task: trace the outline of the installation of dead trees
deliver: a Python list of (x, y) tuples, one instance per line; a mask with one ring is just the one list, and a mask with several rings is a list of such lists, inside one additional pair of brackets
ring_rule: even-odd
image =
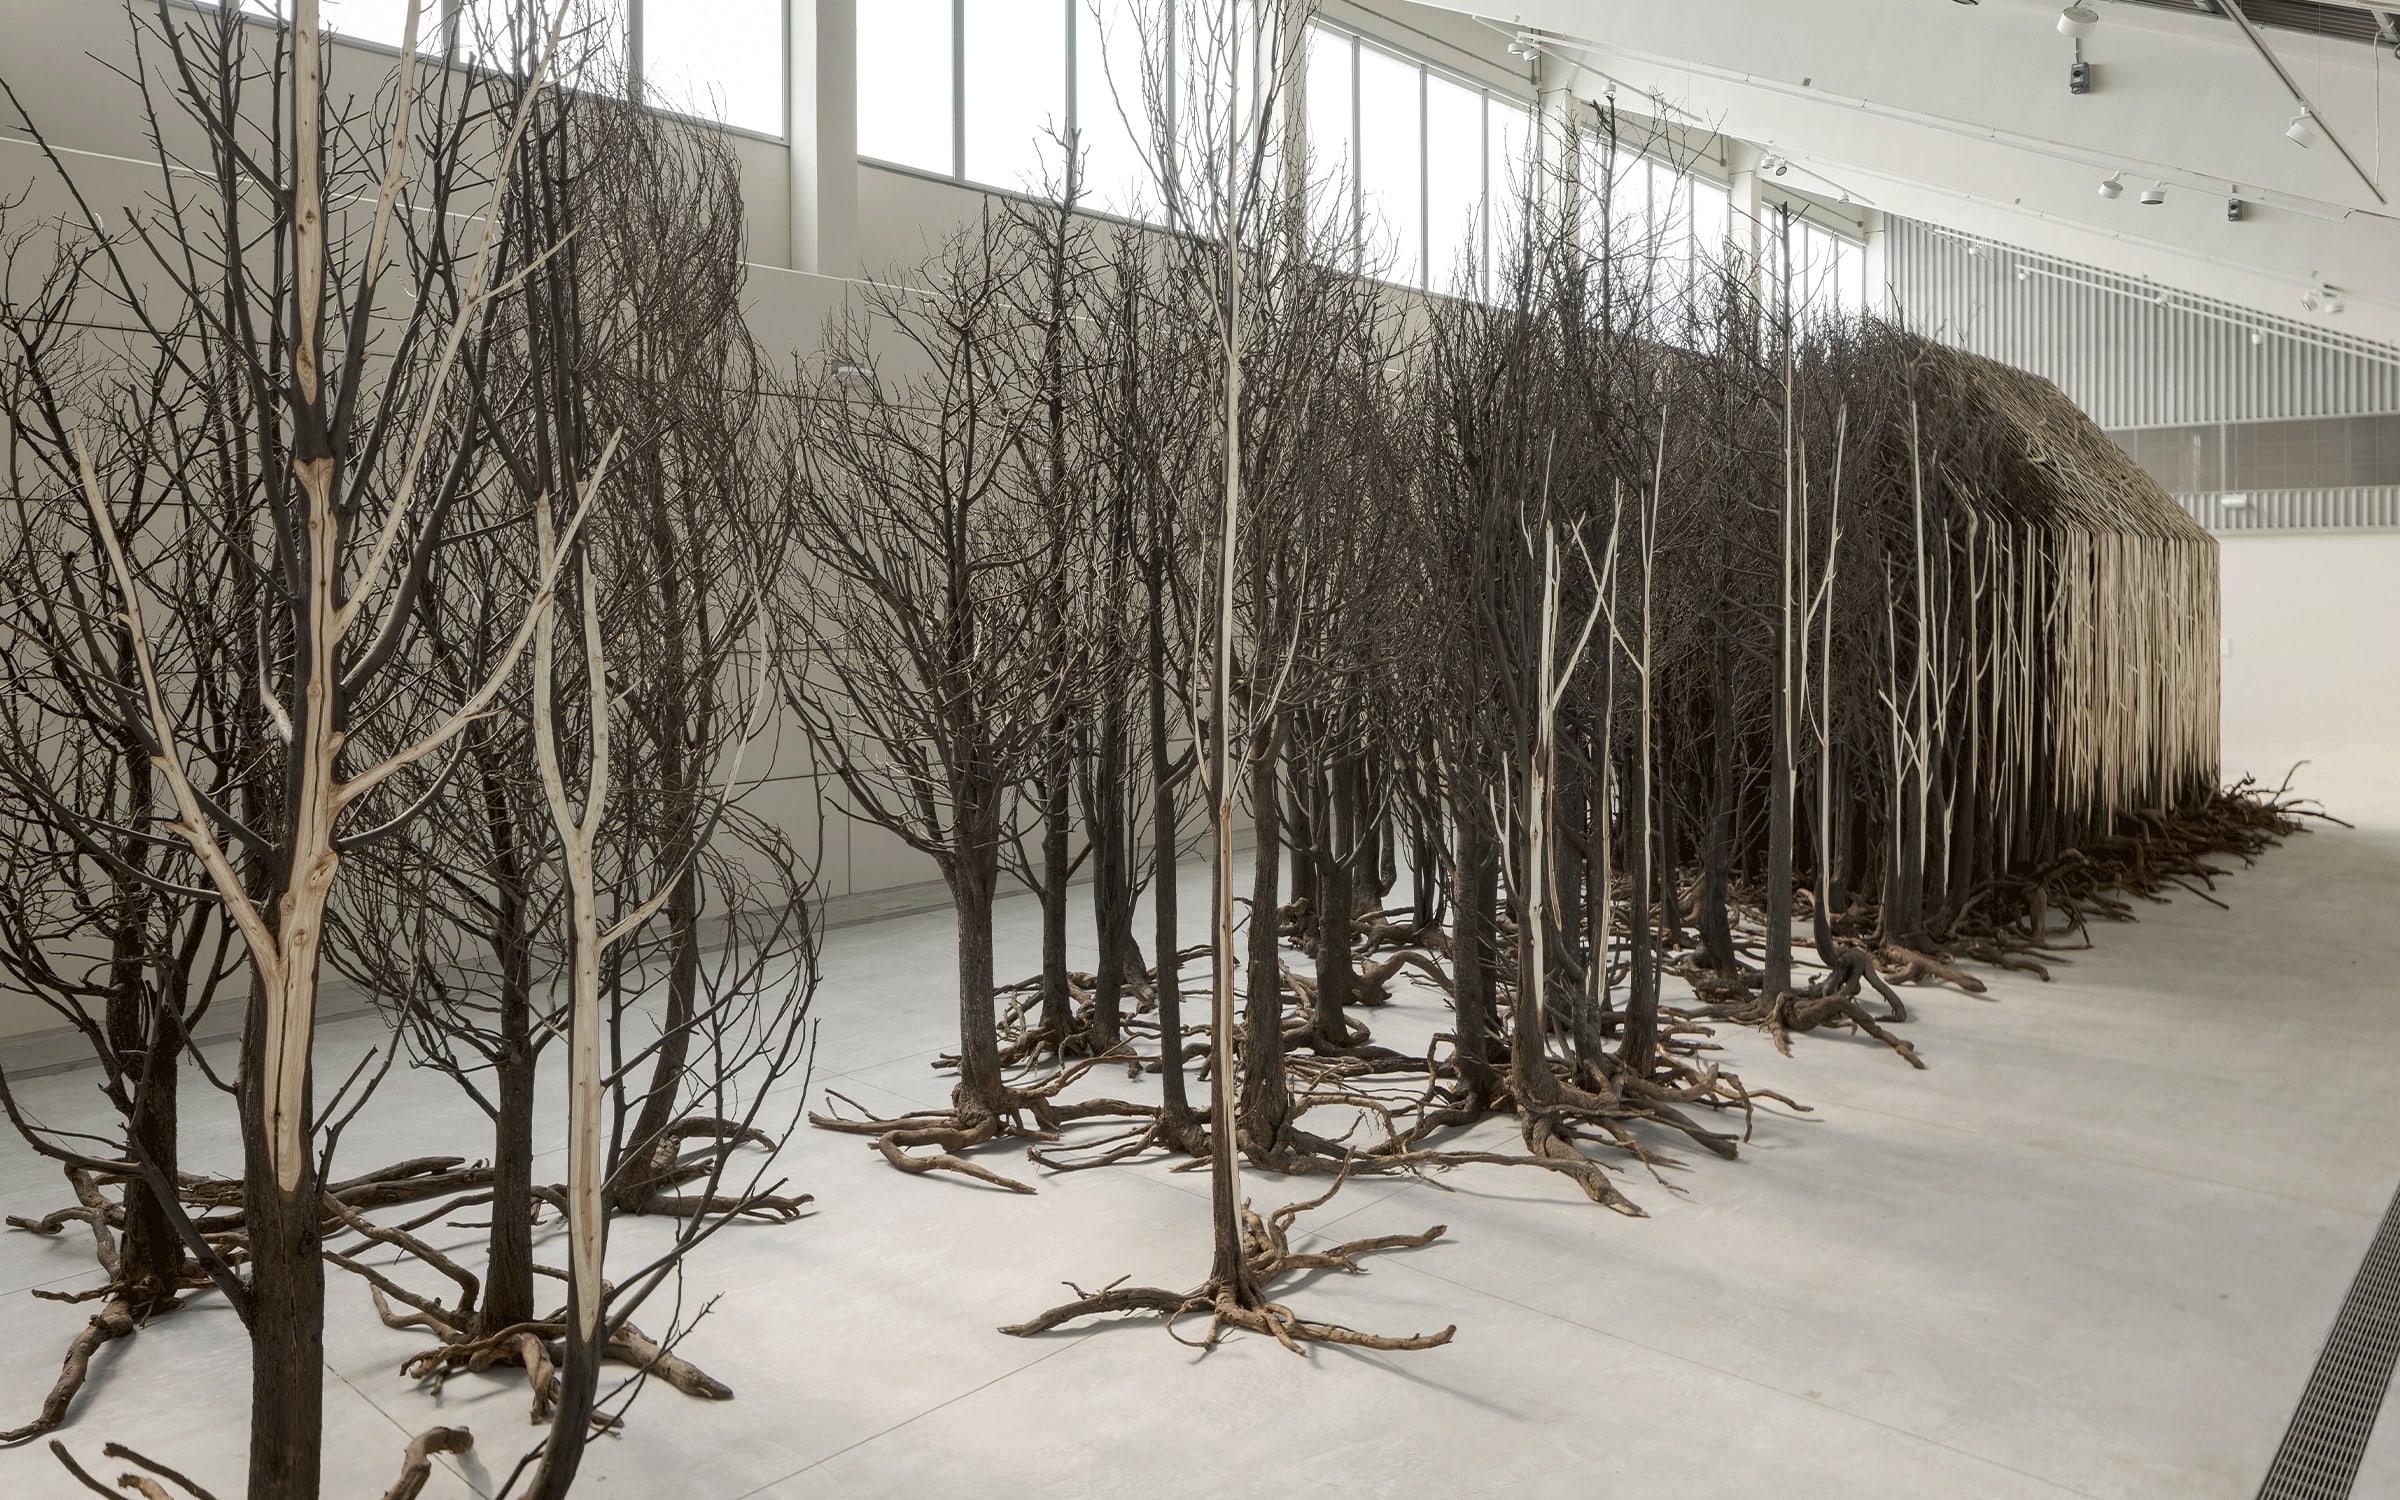
[[(0, 912), (0, 973), (83, 1035), (99, 1065), (114, 1132), (52, 1126), (0, 1091), (20, 1135), (66, 1171), (74, 1205), (13, 1221), (38, 1234), (88, 1228), (104, 1278), (50, 1397), (14, 1443), (63, 1423), (100, 1347), (209, 1291), (234, 1308), (251, 1346), (248, 1496), (295, 1500), (320, 1493), (327, 1265), (361, 1278), (386, 1322), (435, 1336), (404, 1378), (521, 1365), (545, 1436), (526, 1454), (526, 1494), (564, 1495), (585, 1444), (651, 1376), (711, 1400), (731, 1393), (673, 1353), (688, 1315), (652, 1339), (630, 1321), (702, 1241), (732, 1222), (791, 1219), (806, 1200), (762, 1176), (792, 1121), (769, 1114), (775, 1084), (806, 1066), (815, 957), (810, 871), (787, 833), (744, 807), (744, 763), (773, 699), (765, 599), (781, 558), (757, 519), (756, 356), (740, 314), (742, 209), (732, 151), (714, 134), (590, 89), (603, 63), (575, 1), (491, 8), (483, 40), (512, 65), (461, 71), (415, 49), (427, 8), (410, 4), (401, 54), (369, 78), (339, 77), (314, 4), (301, 0), (286, 24), (256, 25), (237, 8), (134, 10), (137, 100), (160, 126), (151, 206), (105, 217), (20, 109), (68, 208), (11, 236), (5, 360), (11, 489), (4, 553), (9, 704), (0, 719), (8, 875)], [(342, 1142), (403, 1058), (449, 1076), (494, 1129), (456, 1154), (338, 1175)], [(180, 1136), (210, 1110), (239, 1121), (243, 1172), (230, 1180), (187, 1170)], [(343, 979), (390, 1025), (363, 1045), (322, 1032)], [(608, 1265), (608, 1220), (641, 1212), (672, 1220), (638, 1263)], [(483, 1264), (430, 1243), (427, 1226), (481, 1206), (491, 1225)], [(445, 1427), (411, 1443), (395, 1493), (414, 1493), (468, 1434)], [(536, 1066), (549, 1039), (568, 1055), (565, 1108), (545, 1109)], [(202, 1485), (112, 1444), (124, 1460), (196, 1495)], [(566, 1181), (536, 1181), (538, 1154), (564, 1142)], [(564, 1238), (564, 1272), (537, 1261), (546, 1234)]]
[[(740, 172), (726, 140), (625, 100), (569, 0), (493, 8), (495, 67), (463, 71), (404, 46), (385, 77), (336, 84), (311, 0), (272, 26), (222, 7), (141, 18), (140, 95), (162, 121), (156, 210), (113, 223), (20, 112), (71, 208), (13, 239), (0, 323), (11, 489), (0, 548), (0, 985), (44, 1003), (92, 1052), (106, 1125), (53, 1127), (0, 1081), (0, 1105), (72, 1200), (8, 1222), (35, 1235), (90, 1234), (100, 1278), (54, 1300), (97, 1304), (18, 1444), (64, 1424), (101, 1348), (210, 1293), (237, 1312), (253, 1362), (248, 1495), (301, 1500), (319, 1493), (327, 1264), (419, 1345), (396, 1374), (426, 1385), (508, 1369), (542, 1432), (508, 1482), (554, 1500), (650, 1376), (701, 1400), (732, 1393), (675, 1351), (691, 1320), (631, 1321), (708, 1237), (744, 1221), (790, 1222), (810, 1200), (770, 1173), (801, 1109), (817, 968), (814, 831), (752, 802), (777, 716), (848, 810), (922, 855), (946, 883), (958, 935), (949, 1103), (881, 1113), (826, 1090), (807, 1118), (908, 1172), (1031, 1194), (1037, 1179), (1165, 1153), (1210, 1176), (1210, 1271), (1191, 1291), (1109, 1284), (1004, 1332), (1134, 1312), (1309, 1344), (1425, 1350), (1455, 1331), (1387, 1337), (1310, 1319), (1275, 1296), (1277, 1278), (1431, 1244), (1444, 1227), (1295, 1250), (1296, 1223), (1357, 1175), (1531, 1168), (1624, 1215), (1643, 1213), (1620, 1179), (1738, 1155), (1760, 1111), (1805, 1108), (1728, 1067), (1731, 1032), (1851, 1035), (1928, 1067), (1904, 1032), (1917, 996), (2050, 969), (2141, 900), (2195, 894), (2299, 825), (2285, 793), (2218, 785), (2216, 563), (2210, 538), (2048, 383), (1808, 300), (1783, 217), (1672, 263), (1653, 220), (1614, 209), (1633, 143), (1610, 113), (1546, 128), (1502, 235), (1436, 300), (1382, 282), (1340, 161), (1312, 160), (1290, 135), (1304, 4), (1135, 6), (1143, 76), (1111, 82), (1149, 134), (1165, 228), (1100, 227), (1082, 213), (1072, 135), (1049, 198), (992, 203), (897, 284), (861, 283), (812, 358), (772, 370), (744, 323)], [(456, 1085), (482, 1133), (445, 1154), (357, 1170), (341, 1141), (402, 1064)], [(1039, 896), (1040, 971), (1003, 990), (994, 960), (1004, 875)], [(209, 1109), (240, 1121), (240, 1175), (190, 1171), (182, 1131)], [(1243, 1170), (1330, 1181), (1321, 1195), (1258, 1215)], [(1177, 901), (1177, 867), (1204, 834), (1212, 883), (1201, 935)], [(339, 981), (386, 1027), (362, 1048), (323, 1032)], [(1430, 999), (1447, 1010), (1430, 1046), (1400, 1045), (1393, 1007)], [(468, 1433), (435, 1427), (407, 1446), (398, 1495)], [(135, 1489), (198, 1483), (112, 1443)], [(1070, 966), (1078, 878), (1088, 878), (1093, 967)], [(647, 1260), (611, 1255), (612, 1224), (653, 1217)], [(476, 1210), (480, 1256), (435, 1241)]]
[[(1052, 201), (994, 205), (932, 260), (856, 300), (795, 392), (783, 473), (804, 567), (780, 602), (790, 707), (853, 810), (928, 855), (951, 886), (960, 932), (958, 1076), (949, 1107), (882, 1117), (831, 1095), (816, 1125), (866, 1136), (894, 1167), (1034, 1190), (969, 1153), (1012, 1142), (1045, 1171), (1082, 1171), (1163, 1150), (1229, 1180), (1233, 1161), (1287, 1175), (1533, 1167), (1628, 1215), (1627, 1167), (1660, 1179), (1682, 1149), (1735, 1157), (1760, 1108), (1803, 1109), (1726, 1066), (1719, 1029), (1853, 1034), (1926, 1067), (1904, 1032), (1914, 986), (1986, 992), (1968, 965), (2041, 973), (2087, 917), (2121, 903), (2100, 886), (2208, 880), (2210, 854), (2255, 852), (2241, 828), (2289, 829), (2289, 808), (2216, 788), (2213, 548), (2207, 536), (2048, 384), (1808, 300), (1785, 218), (1690, 261), (1672, 262), (1657, 221), (1612, 207), (1637, 143), (1606, 110), (1545, 145), (1480, 290), (1416, 307), (1377, 281), (1337, 162), (1310, 161), (1283, 138), (1296, 8), (1135, 7), (1145, 52), (1184, 58), (1191, 95), (1170, 123), (1151, 76), (1111, 80), (1129, 117), (1149, 123), (1167, 232), (1103, 237), (1075, 216), (1075, 142), (1062, 141)], [(991, 971), (993, 903), (1005, 867), (1041, 896), (1041, 972), (1003, 991)], [(1215, 875), (1210, 941), (1183, 950), (1172, 878), (1190, 790), (1201, 794)], [(1189, 1308), (1225, 1289), (1255, 1312), (1235, 1197), (1220, 1186), (1216, 1280), (1196, 1294), (1111, 1290), (1084, 1310)], [(1440, 993), (1453, 1019), (1429, 1053), (1378, 1040), (1375, 1013), (1402, 983)], [(1098, 968), (1067, 966), (1067, 888), (1090, 872)], [(1087, 1095), (1117, 1069), (1160, 1077), (1158, 1104)], [(1493, 1116), (1513, 1123), (1521, 1151), (1453, 1148), (1453, 1136)], [(1184, 966), (1204, 955), (1209, 1025), (1186, 1026)], [(1144, 882), (1158, 918), (1147, 968), (1130, 929)], [(1237, 822), (1255, 837), (1244, 884), (1234, 866)]]

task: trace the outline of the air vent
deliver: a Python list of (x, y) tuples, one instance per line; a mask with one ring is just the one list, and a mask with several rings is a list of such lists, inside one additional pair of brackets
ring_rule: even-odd
[(2400, 1353), (2400, 1195), (2395, 1195), (2352, 1285), (2258, 1494), (2258, 1500), (2347, 1500)]
[[(2400, 42), (2400, 33), (2393, 32), (2372, 9), (2313, 0), (2240, 0), (2243, 12), (2256, 26), (2363, 43)], [(2216, 0), (2130, 0), (2135, 4), (2192, 14), (2205, 14), (2230, 20)]]

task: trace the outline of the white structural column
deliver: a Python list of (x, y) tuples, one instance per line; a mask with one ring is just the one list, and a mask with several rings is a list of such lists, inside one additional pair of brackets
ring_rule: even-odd
[(1871, 315), (1890, 316), (1892, 307), (1890, 261), (1885, 216), (1880, 210), (1868, 209), (1862, 214), (1862, 232), (1864, 247), (1864, 310)]
[(1747, 143), (1728, 141), (1726, 145), (1732, 247), (1748, 260), (1754, 292), (1763, 297), (1766, 291), (1763, 279), (1763, 253), (1766, 248), (1761, 218), (1764, 205), (1758, 175), (1762, 152)]
[(790, 255), (794, 270), (844, 277), (859, 275), (856, 52), (858, 0), (788, 0), (789, 67)]
[(1535, 108), (1533, 154), (1534, 201), (1539, 224), (1545, 234), (1563, 226), (1572, 238), (1580, 193), (1580, 136), (1578, 110), (1582, 108), (1571, 87), (1582, 69), (1548, 51), (1534, 58)]

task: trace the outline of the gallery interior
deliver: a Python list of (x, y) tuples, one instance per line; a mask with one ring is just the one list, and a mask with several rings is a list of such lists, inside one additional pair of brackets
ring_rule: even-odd
[(2338, 0), (731, 0), (0, 0), (0, 1496), (449, 1497), (1719, 1496), (2313, 1500), (2400, 1491), (2400, 477), (2400, 6)]

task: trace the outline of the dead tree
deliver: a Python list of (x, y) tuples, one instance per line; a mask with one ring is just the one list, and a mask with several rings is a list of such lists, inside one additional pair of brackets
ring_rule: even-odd
[[(853, 814), (890, 830), (933, 862), (950, 889), (958, 924), (959, 1075), (950, 1109), (886, 1119), (811, 1114), (818, 1127), (869, 1135), (893, 1166), (913, 1173), (946, 1170), (1019, 1192), (1032, 1189), (959, 1154), (1002, 1136), (1047, 1143), (1076, 1118), (1147, 1112), (1115, 1101), (1058, 1101), (1088, 1062), (1022, 1088), (1004, 1078), (995, 1028), (992, 929), (1001, 853), (1016, 796), (1040, 767), (1071, 664), (1057, 654), (1052, 571), (1064, 564), (1043, 508), (1026, 501), (1027, 432), (1040, 419), (1039, 340), (1013, 313), (1020, 241), (989, 210), (921, 270), (924, 290), (867, 287), (864, 308), (829, 330), (827, 372), (798, 390), (784, 467), (789, 523), (802, 557), (776, 607), (786, 665), (784, 694), (820, 766), (839, 780)], [(882, 376), (877, 360), (888, 357), (910, 373)]]
[[(1202, 108), (1171, 131), (1160, 78), (1144, 77), (1163, 196), (1170, 207), (1187, 295), (1208, 311), (1213, 329), (1222, 490), (1212, 562), (1213, 623), (1202, 779), (1212, 803), (1214, 902), (1210, 1153), (1213, 1253), (1209, 1278), (1191, 1291), (1113, 1287), (1077, 1299), (1003, 1332), (1030, 1336), (1090, 1314), (1127, 1311), (1210, 1316), (1205, 1348), (1228, 1326), (1267, 1333), (1297, 1353), (1303, 1340), (1392, 1349), (1435, 1347), (1455, 1330), (1396, 1339), (1305, 1320), (1267, 1295), (1271, 1277), (1306, 1263), (1354, 1269), (1362, 1251), (1427, 1244), (1444, 1229), (1346, 1244), (1316, 1262), (1289, 1254), (1285, 1232), (1297, 1214), (1330, 1198), (1348, 1174), (1342, 1172), (1325, 1195), (1258, 1221), (1240, 1197), (1238, 1173), (1232, 826), (1240, 765), (1247, 767), (1265, 867), (1278, 857), (1272, 823), (1280, 684), (1261, 670), (1272, 641), (1249, 640), (1250, 691), (1237, 698), (1237, 593), (1242, 581), (1246, 479), (1244, 433), (1248, 271), (1298, 247), (1266, 230), (1289, 223), (1275, 211), (1287, 188), (1270, 169), (1306, 8), (1267, 3), (1245, 9), (1228, 3), (1219, 14), (1185, 11), (1177, 49)], [(1263, 869), (1254, 885), (1251, 938), (1253, 1003), (1246, 1051), (1259, 1045), (1258, 987), (1264, 982), (1280, 995), (1280, 978), (1259, 976), (1261, 933), (1271, 972), (1275, 940), (1273, 883)], [(1141, 11), (1146, 42), (1165, 42), (1173, 10)], [(1277, 1005), (1265, 1022), (1281, 1044)], [(1183, 163), (1193, 164), (1198, 181), (1182, 177)], [(1162, 57), (1165, 47), (1144, 45), (1146, 56)], [(1264, 568), (1249, 567), (1253, 590)]]
[[(548, 579), (494, 608), (517, 618), (491, 673), (458, 698), (427, 695), (413, 645), (418, 600), (439, 568), (470, 564), (455, 540), (453, 505), (474, 465), (472, 427), (454, 424), (459, 374), (511, 288), (490, 273), (510, 184), (508, 139), (523, 132), (528, 111), (494, 112), (474, 89), (422, 88), (414, 46), (404, 47), (392, 88), (370, 108), (344, 108), (330, 90), (316, 4), (302, 0), (290, 24), (259, 34), (231, 9), (182, 18), (164, 9), (139, 40), (135, 84), (160, 128), (158, 205), (86, 265), (83, 292), (118, 308), (133, 332), (131, 366), (251, 418), (239, 429), (198, 432), (175, 403), (123, 406), (156, 418), (108, 453), (79, 425), (53, 435), (85, 519), (87, 597), (115, 613), (117, 650), (90, 631), (62, 644), (54, 672), (103, 682), (129, 660), (110, 730), (154, 766), (153, 817), (196, 876), (178, 891), (212, 901), (243, 942), (249, 986), (238, 1088), (245, 1163), (235, 1209), (242, 1263), (185, 1213), (170, 1212), (185, 1251), (240, 1315), (253, 1345), (249, 1494), (268, 1498), (317, 1493), (323, 1291), (326, 1161), (373, 1075), (362, 1068), (320, 1109), (310, 1068), (328, 914), (346, 857), (407, 827), (440, 782), (461, 738), (494, 701), (548, 603)], [(222, 677), (169, 675), (194, 634), (222, 624), (216, 589), (242, 597), (234, 617), (254, 622), (257, 709), (277, 742), (260, 765), (217, 759), (227, 747), (185, 710), (188, 696)], [(204, 520), (225, 547), (220, 574), (206, 579), (154, 568), (157, 541), (118, 526), (138, 485), (191, 473), (210, 464)], [(129, 1142), (155, 1201), (181, 1197), (166, 1167)], [(87, 841), (121, 877), (158, 882), (173, 870), (138, 867)], [(428, 263), (453, 257), (462, 269), (447, 297)], [(98, 237), (99, 217), (76, 197), (81, 227)], [(262, 75), (280, 94), (271, 110), (257, 104)], [(48, 164), (72, 194), (73, 175), (53, 152)], [(549, 54), (531, 67), (537, 95)]]

